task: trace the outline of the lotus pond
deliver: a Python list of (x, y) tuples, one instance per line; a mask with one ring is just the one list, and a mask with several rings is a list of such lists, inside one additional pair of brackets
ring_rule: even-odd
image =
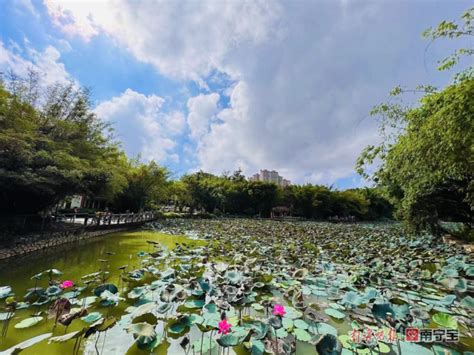
[[(308, 222), (279, 222), (241, 219), (189, 220), (165, 220), (148, 226), (147, 230), (112, 235), (9, 261), (0, 265), (0, 354), (23, 352), (27, 354), (122, 354), (147, 353), (170, 354), (287, 354), (291, 353), (304, 354), (462, 354), (473, 350), (474, 267), (471, 256), (459, 246), (446, 244), (428, 235), (413, 237), (404, 234), (400, 226), (393, 224), (352, 224), (344, 225)], [(448, 329), (459, 331), (459, 342), (413, 343), (404, 338), (405, 328)]]

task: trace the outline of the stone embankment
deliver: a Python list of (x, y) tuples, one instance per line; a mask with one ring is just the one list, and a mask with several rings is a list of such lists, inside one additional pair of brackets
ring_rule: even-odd
[(17, 244), (7, 247), (0, 247), (0, 260), (2, 260), (26, 254), (56, 247), (65, 244), (94, 238), (112, 233), (121, 232), (133, 228), (124, 226), (109, 229), (76, 231), (68, 232), (58, 232), (51, 235), (46, 238), (44, 238), (39, 235), (33, 235), (22, 238)]
[(157, 217), (154, 213), (150, 212), (118, 214), (105, 213), (95, 215), (77, 214), (63, 215), (59, 216), (60, 221), (70, 226), (64, 230), (47, 232), (40, 234), (31, 234), (22, 236), (18, 236), (13, 244), (2, 246), (0, 243), (0, 261), (6, 259), (39, 251), (54, 248), (64, 244), (76, 242), (94, 238), (139, 227), (148, 222), (154, 221)]

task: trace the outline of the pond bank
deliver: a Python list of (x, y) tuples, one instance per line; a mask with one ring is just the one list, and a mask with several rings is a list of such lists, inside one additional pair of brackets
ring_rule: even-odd
[(0, 248), (0, 261), (42, 250), (55, 248), (61, 245), (90, 239), (113, 233), (122, 232), (140, 227), (142, 224), (137, 225), (132, 225), (110, 228), (94, 230), (77, 230), (51, 233), (47, 238), (43, 238), (39, 235), (29, 235), (31, 236), (21, 238), (19, 242), (12, 246)]

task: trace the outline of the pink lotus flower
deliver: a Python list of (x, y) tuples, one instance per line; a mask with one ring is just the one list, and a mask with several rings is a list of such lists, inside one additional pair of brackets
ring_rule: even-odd
[(62, 289), (66, 289), (70, 288), (74, 286), (74, 282), (71, 280), (66, 280), (64, 281), (58, 286)]
[(284, 306), (280, 304), (275, 304), (273, 310), (273, 315), (280, 316), (282, 316), (283, 317), (286, 313)]
[(218, 323), (218, 333), (221, 334), (221, 333), (224, 334), (224, 335), (229, 333), (231, 329), (231, 324), (226, 321), (228, 320), (224, 319)]

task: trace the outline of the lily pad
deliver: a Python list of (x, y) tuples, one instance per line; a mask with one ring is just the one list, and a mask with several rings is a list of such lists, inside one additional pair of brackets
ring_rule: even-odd
[(93, 313), (89, 313), (87, 316), (81, 317), (81, 321), (82, 320), (87, 323), (93, 323), (102, 318), (102, 314), (99, 312), (91, 312)]
[(34, 337), (32, 338), (15, 345), (8, 349), (7, 349), (1, 353), (5, 354), (17, 354), (21, 351), (38, 343), (42, 341), (51, 337), (52, 333), (46, 333)]
[(127, 332), (132, 333), (136, 341), (138, 347), (144, 349), (152, 349), (157, 345), (156, 341), (157, 339), (157, 335), (153, 325), (143, 322), (139, 323), (132, 324), (127, 328)]
[(332, 308), (328, 308), (324, 310), (325, 313), (330, 316), (337, 319), (341, 319), (345, 318), (345, 314), (344, 313)]
[(456, 329), (458, 328), (458, 324), (455, 318), (454, 318), (450, 315), (443, 313), (437, 313), (432, 316), (432, 319), (434, 322), (442, 327), (452, 329)]
[(7, 297), (11, 294), (12, 290), (10, 286), (1, 286), (0, 289), (0, 299), (6, 298)]
[(217, 341), (222, 347), (233, 347), (239, 345), (241, 342), (240, 338), (233, 334), (225, 334), (218, 338)]
[(24, 319), (15, 325), (15, 326), (13, 327), (18, 329), (27, 328), (33, 326), (37, 324), (43, 320), (43, 317), (41, 316), (35, 316), (33, 317), (32, 317)]
[(311, 336), (306, 330), (297, 328), (293, 330), (293, 334), (295, 335), (296, 339), (300, 341), (307, 342), (311, 341), (312, 337)]

